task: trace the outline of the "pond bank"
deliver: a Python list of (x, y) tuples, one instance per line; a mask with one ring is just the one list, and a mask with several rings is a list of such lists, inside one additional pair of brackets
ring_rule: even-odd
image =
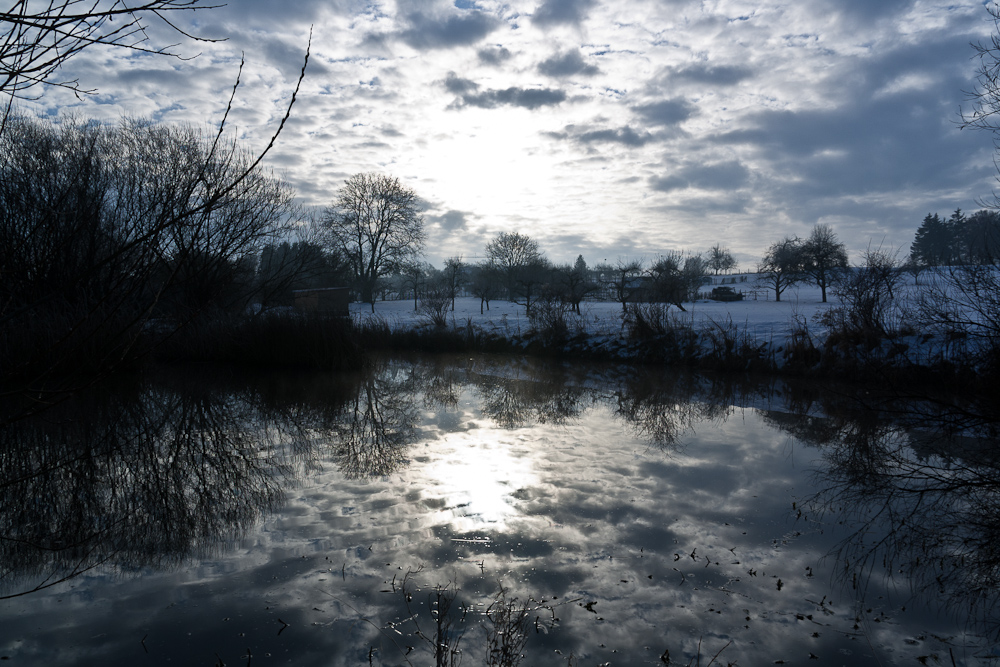
[(479, 300), (458, 298), (455, 311), (438, 318), (413, 308), (412, 302), (381, 302), (373, 315), (366, 304), (358, 304), (351, 314), (366, 348), (383, 350), (516, 352), (548, 357), (676, 366), (706, 370), (873, 382), (881, 385), (923, 383), (978, 389), (989, 385), (989, 374), (968, 338), (942, 336), (904, 328), (889, 335), (835, 323), (829, 315), (839, 304), (784, 302), (720, 304), (709, 302), (688, 303), (684, 312), (665, 304), (629, 304), (624, 312), (619, 304), (584, 303), (579, 315), (558, 304), (537, 303), (530, 317), (524, 315), (524, 308), (503, 302), (493, 302), (492, 310), (479, 313)]

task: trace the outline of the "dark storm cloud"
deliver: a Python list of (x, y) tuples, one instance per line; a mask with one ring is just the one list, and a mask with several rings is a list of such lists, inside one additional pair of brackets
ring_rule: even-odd
[(890, 17), (903, 16), (908, 8), (915, 4), (914, 0), (879, 0), (875, 3), (871, 0), (825, 0), (827, 14), (841, 15), (864, 21)]
[(696, 108), (690, 103), (682, 99), (666, 99), (632, 107), (645, 121), (654, 126), (665, 126), (679, 124), (694, 115)]
[(749, 128), (719, 135), (712, 140), (722, 144), (738, 144), (755, 148), (760, 158), (772, 164), (779, 173), (792, 175), (803, 195), (817, 196), (853, 195), (882, 190), (903, 189), (918, 186), (930, 188), (972, 186), (964, 181), (963, 166), (969, 157), (987, 144), (988, 138), (960, 132), (948, 119), (954, 116), (954, 104), (949, 100), (935, 100), (924, 92), (911, 90), (866, 101), (857, 101), (834, 110), (764, 111), (751, 115)]
[(479, 88), (478, 84), (471, 80), (457, 76), (454, 72), (449, 72), (444, 82), (445, 89), (454, 94), (461, 96), (475, 91)]
[(677, 80), (695, 83), (707, 84), (713, 86), (725, 86), (734, 85), (753, 76), (753, 72), (749, 68), (734, 66), (712, 66), (705, 63), (697, 63), (671, 71), (670, 76), (671, 81)]
[(758, 161), (775, 175), (782, 199), (795, 200), (860, 196), (868, 193), (897, 191), (930, 193), (956, 189), (974, 196), (986, 193), (981, 173), (969, 167), (970, 158), (990, 148), (989, 137), (959, 131), (954, 121), (964, 90), (971, 89), (970, 67), (957, 69), (954, 64), (968, 62), (974, 35), (951, 32), (855, 61), (840, 79), (829, 80), (837, 106), (796, 110), (761, 110), (743, 117), (743, 128), (707, 139), (718, 143), (752, 148)]
[(397, 32), (388, 34), (372, 34), (367, 36), (365, 41), (374, 44), (380, 44), (388, 38), (396, 38), (418, 51), (427, 51), (468, 45), (476, 43), (501, 26), (501, 22), (493, 16), (479, 11), (467, 10), (460, 13), (443, 16), (428, 14), (418, 11), (408, 13), (401, 17), (404, 27)]
[(565, 53), (558, 53), (541, 62), (538, 67), (538, 71), (547, 76), (559, 78), (578, 74), (584, 76), (592, 76), (600, 73), (600, 68), (586, 63), (578, 50), (572, 50)]
[(440, 215), (425, 216), (426, 221), (432, 224), (436, 224), (441, 228), (449, 232), (466, 229), (469, 215), (468, 213), (461, 211), (451, 209)]
[(507, 48), (500, 45), (492, 45), (480, 49), (477, 53), (477, 57), (481, 63), (494, 66), (498, 66), (512, 57), (512, 53)]
[(410, 27), (401, 33), (401, 39), (415, 49), (422, 50), (452, 47), (477, 43), (501, 25), (494, 17), (481, 12), (472, 12), (464, 16), (452, 16), (442, 21), (419, 13), (408, 16)]
[(586, 12), (596, 4), (596, 0), (544, 0), (532, 16), (532, 22), (536, 25), (544, 28), (559, 25), (571, 24), (578, 25), (586, 16)]
[(692, 188), (708, 190), (736, 190), (746, 185), (749, 179), (749, 172), (740, 162), (732, 161), (703, 165), (694, 165), (686, 167), (668, 176), (651, 178), (649, 184), (652, 189), (663, 192)]
[(610, 128), (592, 129), (588, 126), (567, 125), (562, 132), (547, 132), (542, 135), (555, 139), (574, 142), (581, 145), (587, 145), (599, 143), (615, 143), (627, 146), (637, 147), (642, 146), (655, 138), (647, 132), (638, 132), (628, 125), (618, 128)]
[(480, 93), (472, 92), (479, 87), (471, 81), (455, 77), (446, 80), (445, 84), (446, 88), (450, 85), (456, 88), (470, 85), (476, 88), (467, 87), (452, 104), (449, 108), (459, 108), (467, 106), (489, 109), (507, 106), (520, 107), (534, 110), (546, 106), (554, 106), (559, 104), (567, 98), (566, 93), (560, 90), (544, 88), (539, 89), (512, 87), (500, 90), (486, 90)]
[(627, 125), (620, 128), (610, 129), (594, 130), (581, 133), (575, 137), (576, 141), (584, 144), (599, 143), (618, 143), (629, 146), (641, 146), (651, 141), (653, 137), (647, 132), (638, 133)]

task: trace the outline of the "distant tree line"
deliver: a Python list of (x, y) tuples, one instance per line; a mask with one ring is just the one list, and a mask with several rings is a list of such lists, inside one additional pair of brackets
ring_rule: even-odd
[(910, 261), (917, 265), (926, 267), (984, 263), (991, 261), (1000, 254), (1000, 211), (984, 209), (967, 216), (960, 209), (956, 209), (947, 220), (936, 214), (927, 214), (918, 228), (910, 248)]
[[(738, 265), (728, 249), (718, 245), (711, 250), (708, 259), (701, 255), (672, 251), (648, 261), (639, 259), (621, 258), (614, 263), (602, 263), (591, 267), (580, 254), (573, 263), (555, 264), (545, 256), (536, 240), (520, 232), (500, 232), (485, 245), (483, 261), (469, 264), (460, 256), (448, 258), (440, 270), (414, 256), (409, 261), (397, 262), (373, 292), (398, 298), (413, 298), (415, 311), (423, 304), (445, 304), (453, 311), (456, 295), (467, 294), (479, 298), (481, 313), (489, 309), (491, 301), (501, 299), (524, 306), (529, 316), (537, 303), (558, 304), (579, 315), (581, 304), (587, 298), (611, 299), (625, 305), (634, 302), (654, 302), (670, 304), (684, 310), (683, 303), (694, 300), (710, 272), (730, 271)], [(362, 277), (355, 273), (354, 280)]]

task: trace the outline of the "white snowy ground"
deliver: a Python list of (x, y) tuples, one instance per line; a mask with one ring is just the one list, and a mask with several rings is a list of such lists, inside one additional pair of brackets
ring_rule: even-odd
[[(821, 291), (814, 285), (803, 284), (788, 288), (782, 295), (782, 302), (775, 302), (773, 292), (754, 285), (752, 281), (729, 286), (747, 293), (753, 290), (758, 292), (758, 301), (750, 297), (742, 301), (720, 302), (705, 300), (684, 304), (687, 313), (671, 307), (671, 311), (682, 321), (690, 322), (697, 328), (730, 321), (741, 330), (745, 330), (761, 341), (784, 339), (792, 329), (797, 319), (806, 321), (811, 332), (822, 335), (826, 331), (813, 319), (817, 312), (840, 305), (838, 299), (828, 291), (828, 303), (821, 303)], [(507, 335), (526, 334), (531, 329), (523, 307), (504, 300), (490, 301), (490, 310), (480, 314), (480, 299), (472, 297), (461, 297), (456, 300), (455, 311), (448, 316), (454, 326), (464, 326), (469, 320), (486, 330)], [(569, 314), (571, 326), (597, 336), (615, 336), (621, 333), (621, 305), (615, 302), (584, 301), (581, 305), (581, 315)], [(415, 308), (412, 300), (376, 302), (374, 315), (385, 320), (393, 329), (427, 325), (430, 319)], [(372, 316), (370, 304), (353, 303), (350, 312), (361, 320)], [(713, 286), (705, 286), (705, 292), (710, 291)]]
[[(820, 289), (813, 284), (800, 284), (787, 289), (779, 302), (775, 302), (773, 291), (754, 283), (755, 275), (749, 274), (746, 282), (729, 283), (730, 275), (724, 283), (747, 295), (742, 301), (718, 302), (705, 299), (684, 304), (686, 312), (670, 307), (672, 313), (681, 323), (688, 322), (696, 332), (720, 326), (742, 339), (746, 336), (757, 342), (754, 346), (780, 366), (785, 363), (783, 352), (791, 332), (807, 330), (815, 346), (822, 348), (828, 329), (817, 320), (817, 315), (841, 304), (835, 294), (828, 290), (828, 303), (822, 303)], [(964, 362), (975, 356), (972, 342), (951, 342), (944, 336), (928, 336), (919, 331), (881, 343), (881, 356), (893, 364), (931, 366), (946, 360)], [(586, 301), (581, 304), (582, 315), (568, 314), (571, 333), (587, 333), (590, 342), (588, 347), (601, 349), (623, 358), (631, 356), (623, 336), (621, 307), (619, 303)], [(532, 328), (523, 307), (504, 300), (491, 301), (489, 310), (480, 315), (480, 300), (473, 297), (463, 297), (456, 300), (455, 312), (449, 314), (450, 326), (463, 327), (470, 321), (484, 331), (510, 338), (529, 334)], [(373, 316), (370, 304), (351, 303), (351, 313), (359, 322), (375, 316), (394, 329), (431, 327), (430, 318), (410, 300), (376, 302)], [(905, 308), (908, 303), (912, 304), (924, 287), (918, 286), (908, 274), (896, 296), (896, 303)], [(932, 277), (923, 275), (920, 284), (925, 285)], [(705, 285), (704, 292), (710, 292), (713, 286)], [(701, 345), (709, 345), (703, 337)]]

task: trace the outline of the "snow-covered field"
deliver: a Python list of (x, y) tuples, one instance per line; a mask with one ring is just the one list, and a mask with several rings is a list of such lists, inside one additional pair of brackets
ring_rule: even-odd
[[(782, 295), (782, 302), (775, 302), (773, 291), (758, 294), (758, 300), (749, 299), (731, 302), (704, 300), (684, 304), (686, 312), (670, 307), (680, 320), (689, 322), (697, 328), (730, 321), (762, 341), (783, 339), (797, 322), (807, 321), (810, 331), (820, 334), (824, 333), (822, 326), (815, 322), (814, 317), (817, 312), (839, 305), (837, 298), (828, 292), (828, 303), (822, 303), (819, 287), (803, 284), (788, 288)], [(504, 300), (490, 301), (490, 310), (480, 314), (480, 299), (472, 297), (461, 297), (456, 300), (454, 313), (449, 312), (449, 320), (455, 326), (463, 326), (470, 320), (487, 331), (508, 335), (526, 334), (531, 328), (523, 307)], [(584, 301), (581, 305), (581, 315), (569, 314), (571, 326), (595, 335), (618, 335), (622, 329), (621, 305), (614, 302)], [(383, 319), (393, 328), (405, 328), (429, 324), (429, 319), (411, 300), (382, 301), (375, 303), (375, 316)], [(362, 320), (372, 316), (370, 304), (355, 303), (350, 305), (352, 314)], [(733, 288), (747, 292), (755, 289), (752, 283), (737, 283)]]
[[(748, 275), (745, 282), (730, 283), (728, 276), (726, 285), (744, 293), (744, 301), (720, 302), (704, 299), (684, 304), (685, 312), (670, 305), (670, 312), (680, 325), (689, 325), (696, 334), (722, 328), (726, 335), (700, 335), (699, 344), (706, 353), (718, 352), (717, 344), (738, 339), (742, 344), (750, 343), (755, 355), (766, 358), (778, 368), (787, 364), (794, 349), (802, 349), (802, 338), (789, 345), (792, 335), (807, 334), (815, 348), (823, 349), (829, 332), (818, 316), (842, 305), (834, 292), (828, 289), (828, 303), (821, 302), (821, 290), (813, 284), (804, 283), (785, 289), (780, 302), (774, 301), (774, 292), (754, 283), (755, 276)], [(922, 330), (905, 312), (916, 313), (914, 305), (934, 277), (924, 274), (917, 285), (911, 275), (904, 276), (894, 295), (895, 308), (889, 326), (906, 323), (905, 333), (881, 341), (876, 349), (856, 341), (852, 343), (865, 358), (881, 358), (882, 362), (894, 365), (934, 366), (943, 362), (968, 363), (978, 356), (978, 345), (984, 339), (963, 336), (959, 339)], [(566, 313), (566, 319), (571, 334), (586, 334), (582, 348), (627, 360), (642, 352), (641, 344), (637, 349), (629, 340), (623, 327), (621, 305), (615, 302), (584, 301), (581, 305), (581, 314)], [(489, 311), (480, 312), (480, 300), (474, 296), (456, 299), (455, 310), (448, 313), (449, 325), (462, 329), (470, 322), (478, 329), (510, 339), (520, 339), (524, 345), (534, 331), (523, 306), (502, 300), (491, 301)], [(432, 327), (430, 315), (411, 300), (377, 301), (373, 315), (370, 304), (351, 303), (351, 313), (359, 323), (374, 317), (394, 330)], [(711, 292), (712, 286), (706, 285), (703, 293)]]

